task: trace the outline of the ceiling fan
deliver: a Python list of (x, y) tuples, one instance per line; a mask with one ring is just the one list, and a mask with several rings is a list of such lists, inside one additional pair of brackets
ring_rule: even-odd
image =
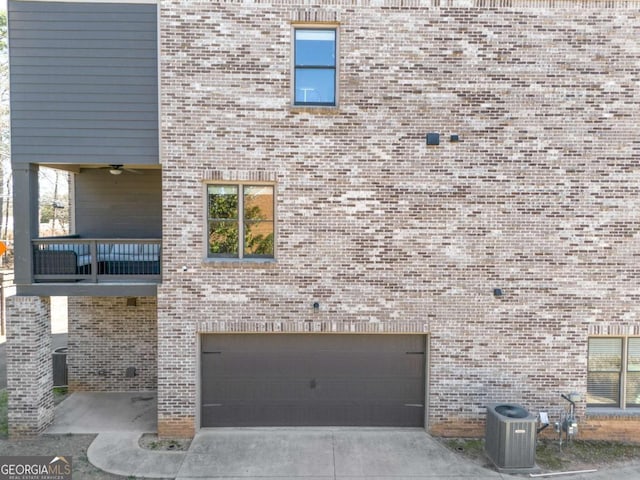
[(126, 169), (123, 165), (117, 164), (111, 164), (113, 165), (109, 165), (109, 173), (113, 175), (118, 175), (122, 174), (123, 171), (125, 171), (136, 174), (142, 174), (142, 172), (133, 169), (127, 168)]

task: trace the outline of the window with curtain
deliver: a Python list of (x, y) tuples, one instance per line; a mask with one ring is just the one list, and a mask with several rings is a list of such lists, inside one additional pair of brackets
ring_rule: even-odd
[(628, 345), (626, 379), (626, 406), (631, 407), (640, 407), (640, 338), (628, 338)]
[(640, 337), (598, 337), (589, 339), (588, 352), (587, 404), (591, 406), (630, 407), (640, 407)]
[(591, 338), (588, 345), (589, 351), (588, 363), (587, 394), (587, 403), (590, 405), (609, 406), (615, 406), (619, 405), (620, 383), (622, 360), (622, 338)]

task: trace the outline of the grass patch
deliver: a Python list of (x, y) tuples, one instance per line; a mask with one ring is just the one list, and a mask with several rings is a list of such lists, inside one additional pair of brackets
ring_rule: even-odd
[(445, 443), (447, 447), (456, 452), (475, 460), (479, 460), (484, 459), (484, 441), (481, 439), (457, 439), (447, 439)]
[(557, 471), (566, 469), (572, 462), (569, 458), (566, 457), (556, 441), (552, 442), (546, 441), (542, 441), (537, 443), (536, 452), (536, 463), (543, 469), (551, 471)]
[(627, 444), (619, 442), (597, 441), (583, 441), (577, 440), (569, 444), (563, 445), (563, 454), (572, 456), (577, 460), (591, 463), (604, 464), (609, 464), (627, 461), (639, 458), (640, 454), (640, 445)]
[(0, 390), (0, 438), (8, 438), (8, 393), (6, 389), (2, 389), (4, 390)]
[[(544, 471), (562, 471), (604, 467), (635, 460), (640, 459), (640, 445), (609, 441), (598, 441), (576, 440), (569, 443), (563, 443), (561, 447), (556, 439), (540, 439), (536, 445), (536, 464)], [(441, 439), (445, 446), (457, 453), (478, 464), (490, 467), (491, 463), (484, 451), (484, 439), (463, 439), (457, 438), (455, 439)]]
[(177, 451), (187, 451), (191, 443), (191, 439), (161, 439), (155, 434), (143, 434), (139, 440), (139, 444), (142, 448), (150, 450)]
[(61, 401), (65, 399), (68, 394), (68, 388), (66, 387), (54, 387), (53, 390), (53, 395), (54, 405), (58, 405)]
[[(4, 439), (8, 438), (8, 393), (6, 389), (2, 389), (0, 392), (0, 438)], [(54, 404), (56, 405), (66, 397), (68, 393), (67, 387), (53, 387)]]

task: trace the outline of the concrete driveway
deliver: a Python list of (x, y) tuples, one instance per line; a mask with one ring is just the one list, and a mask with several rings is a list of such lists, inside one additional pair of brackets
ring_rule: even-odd
[[(156, 392), (130, 392), (126, 393), (74, 393), (56, 408), (56, 420), (46, 433), (94, 433), (98, 435), (87, 451), (88, 461), (102, 470), (126, 477), (186, 480), (203, 479), (230, 480), (412, 480), (454, 479), (477, 480), (524, 478), (502, 474), (475, 464), (447, 449), (421, 429), (312, 427), (284, 428), (226, 428), (204, 429), (197, 433), (188, 451), (165, 451), (142, 449), (138, 443), (142, 433), (156, 431)], [(640, 480), (640, 464), (595, 473), (571, 475), (562, 478), (576, 480), (608, 480), (612, 478)]]
[[(512, 476), (483, 468), (448, 450), (420, 429), (366, 428), (244, 428), (203, 430), (197, 434), (187, 452), (163, 452), (144, 450), (138, 446), (139, 433), (105, 433), (99, 435), (87, 451), (89, 461), (99, 468), (115, 474), (137, 478), (160, 478), (182, 480), (210, 479), (223, 480), (422, 480), (448, 479), (481, 480), (499, 479), (522, 480), (525, 476)], [(609, 480), (613, 478), (628, 480), (640, 480), (640, 464), (592, 473), (578, 473), (562, 476), (569, 480)]]
[(467, 461), (445, 448), (421, 429), (313, 427), (283, 428), (226, 428), (204, 429), (197, 433), (187, 452), (149, 450), (139, 447), (141, 433), (156, 431), (156, 392), (100, 393), (75, 392), (57, 406), (55, 419), (46, 434), (93, 433), (99, 434), (86, 452), (90, 462), (102, 470), (127, 477), (148, 478), (239, 480), (276, 479), (335, 480), (375, 479), (379, 480), (457, 478), (489, 479), (505, 477)]
[(87, 453), (90, 462), (98, 468), (114, 474), (139, 478), (174, 478), (178, 480), (210, 479), (223, 480), (358, 480), (370, 479), (381, 480), (473, 479), (482, 480), (511, 478), (467, 461), (446, 449), (420, 429), (366, 428), (244, 428), (203, 430), (197, 434), (187, 452), (164, 452), (145, 450), (138, 445), (139, 433), (102, 433), (94, 440)]
[(458, 478), (474, 478), (481, 479), (502, 478), (499, 474), (464, 461), (443, 447), (420, 429), (360, 428), (307, 428), (285, 429), (273, 428), (269, 429), (226, 429), (204, 430), (197, 435), (178, 473), (177, 479), (184, 480), (209, 478), (254, 480), (267, 478), (272, 479), (340, 480), (371, 479), (380, 480)]

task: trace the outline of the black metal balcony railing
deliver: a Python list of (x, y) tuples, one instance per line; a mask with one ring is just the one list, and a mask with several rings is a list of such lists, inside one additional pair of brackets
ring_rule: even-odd
[(159, 282), (161, 277), (161, 239), (86, 239), (66, 237), (40, 239), (32, 240), (33, 254), (33, 283), (60, 282), (104, 282), (115, 281), (148, 282)]

